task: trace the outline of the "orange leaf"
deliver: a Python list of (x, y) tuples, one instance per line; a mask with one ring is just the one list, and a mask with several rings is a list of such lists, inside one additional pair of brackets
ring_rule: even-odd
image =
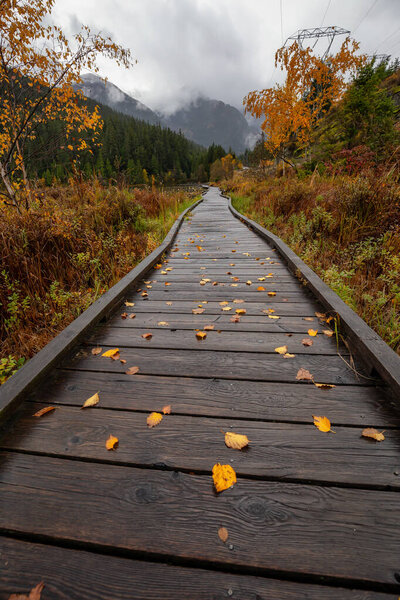
[(196, 334), (196, 338), (200, 340), (202, 340), (206, 338), (207, 334), (205, 331), (198, 331)]
[(218, 303), (221, 305), (219, 306), (225, 306), (229, 304), (230, 303), (226, 301), (222, 301)]
[(241, 309), (235, 309), (237, 310), (235, 312), (239, 315), (245, 315), (246, 313), (246, 309), (239, 308)]
[(314, 337), (317, 335), (318, 331), (318, 330), (309, 329), (307, 333), (311, 336)]
[(276, 292), (274, 292), (270, 291), (272, 292), (268, 292), (268, 296), (276, 296)]
[(249, 445), (249, 441), (246, 435), (239, 434), (232, 432), (225, 432), (225, 442), (226, 446), (230, 448), (239, 450)]
[(134, 306), (135, 304), (134, 302), (130, 302), (126, 301), (125, 304), (125, 306), (130, 307)]
[(257, 289), (257, 291), (265, 291), (265, 288), (262, 286), (258, 286)]
[(169, 414), (171, 414), (171, 405), (167, 405), (162, 408), (162, 411), (164, 415)]
[(332, 384), (320, 383), (314, 382), (314, 385), (319, 388), (322, 389), (331, 389), (335, 387), (336, 386)]
[(282, 356), (285, 358), (286, 358), (286, 359), (295, 357), (295, 354), (286, 353)]
[(154, 427), (158, 425), (161, 421), (163, 417), (163, 415), (159, 413), (155, 412), (152, 412), (147, 418), (147, 424), (149, 428)]
[(332, 433), (334, 433), (331, 429), (331, 423), (329, 419), (327, 417), (323, 416), (317, 416), (313, 415), (314, 423), (315, 426), (322, 432), (327, 432), (332, 431)]
[(313, 375), (307, 370), (303, 368), (300, 368), (297, 373), (296, 378), (298, 380), (304, 380), (313, 381)]
[(228, 530), (224, 527), (221, 527), (218, 531), (218, 535), (222, 542), (226, 542), (229, 536)]
[(326, 314), (325, 313), (315, 312), (315, 315), (317, 318), (321, 318), (322, 319), (326, 318)]
[(128, 317), (128, 313), (125, 312), (121, 314), (121, 318), (124, 319), (126, 319)]
[(309, 338), (306, 338), (302, 339), (302, 344), (305, 346), (311, 346), (313, 345), (313, 341)]
[(41, 598), (41, 593), (43, 589), (44, 585), (44, 582), (40, 582), (38, 585), (31, 589), (29, 593), (29, 595), (23, 594), (11, 594), (8, 599), (9, 600), (40, 600)]
[(114, 450), (116, 446), (117, 446), (119, 441), (118, 438), (112, 435), (110, 435), (108, 439), (106, 441), (106, 446), (107, 450)]
[(139, 372), (139, 367), (137, 366), (133, 366), (127, 369), (126, 374), (131, 375), (133, 375)]
[(102, 352), (102, 348), (100, 347), (96, 347), (91, 350), (92, 355), (97, 355), (101, 353)]
[(134, 319), (136, 316), (137, 315), (133, 313), (132, 312), (129, 316), (130, 319)]
[(54, 411), (56, 407), (52, 406), (48, 406), (46, 407), (45, 407), (36, 412), (33, 416), (36, 417), (40, 417), (45, 414), (49, 412)]
[(81, 408), (85, 408), (95, 406), (99, 401), (99, 395), (100, 394), (96, 393), (94, 395), (87, 399), (84, 403)]
[(382, 441), (386, 438), (385, 437), (382, 432), (378, 432), (376, 429), (372, 428), (367, 428), (362, 431), (362, 435), (363, 437), (367, 437), (373, 439), (377, 441)]
[(153, 336), (153, 334), (151, 333), (144, 333), (146, 334), (142, 334), (141, 337), (147, 340), (150, 340)]
[(221, 492), (229, 488), (235, 484), (237, 480), (235, 470), (229, 465), (222, 465), (218, 463), (213, 466), (212, 473), (215, 488), (217, 492)]
[(107, 351), (102, 354), (103, 357), (112, 357), (119, 353), (119, 349), (118, 348), (114, 348)]
[(204, 325), (204, 330), (206, 331), (210, 331), (214, 329), (215, 326), (213, 325), (206, 325), (205, 327)]

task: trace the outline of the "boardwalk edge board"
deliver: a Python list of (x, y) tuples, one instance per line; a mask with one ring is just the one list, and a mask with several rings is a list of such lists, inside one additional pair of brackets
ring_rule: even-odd
[(10, 416), (23, 400), (25, 395), (44, 379), (51, 369), (55, 367), (84, 336), (88, 334), (88, 331), (111, 313), (123, 299), (131, 287), (138, 283), (144, 276), (161, 258), (164, 253), (171, 247), (182, 224), (186, 215), (202, 202), (203, 197), (185, 210), (177, 219), (167, 234), (163, 242), (148, 256), (144, 259), (117, 283), (106, 292), (32, 358), (0, 387), (0, 422)]
[(379, 335), (375, 332), (309, 267), (277, 236), (260, 225), (237, 211), (232, 205), (231, 199), (227, 194), (222, 194), (228, 201), (228, 206), (232, 214), (275, 248), (286, 262), (290, 271), (304, 280), (311, 291), (329, 312), (335, 314), (339, 317), (340, 325), (347, 338), (351, 351), (359, 357), (373, 376), (374, 370), (382, 378), (397, 399), (400, 399), (400, 358), (384, 341)]

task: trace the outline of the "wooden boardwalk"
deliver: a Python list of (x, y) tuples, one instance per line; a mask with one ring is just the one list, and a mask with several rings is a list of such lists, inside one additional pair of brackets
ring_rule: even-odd
[[(124, 299), (134, 306), (123, 306), (54, 371), (46, 383), (28, 395), (1, 438), (0, 517), (1, 534), (0, 599), (29, 590), (43, 580), (42, 599), (173, 600), (322, 600), (398, 599), (400, 586), (400, 411), (382, 387), (357, 363), (353, 369), (347, 348), (321, 332), (329, 327), (314, 314), (324, 310), (288, 270), (275, 250), (233, 216), (217, 189), (209, 189), (203, 201), (181, 227), (175, 245), (162, 267), (148, 272), (139, 290)], [(215, 463), (230, 464), (237, 473), (237, 484), (218, 495), (214, 489), (210, 471)], [(222, 431), (242, 432), (251, 440), (248, 448), (241, 451), (226, 448)], [(171, 404), (171, 413), (150, 430), (145, 423), (150, 411), (158, 411)], [(295, 380), (300, 368), (310, 370), (316, 382), (335, 385), (332, 389), (320, 389), (311, 382)], [(322, 433), (313, 424), (313, 415), (328, 416), (336, 433)], [(370, 426), (385, 431), (385, 440), (379, 443), (360, 436), (363, 429)], [(94, 347), (119, 348), (120, 361), (91, 353)], [(101, 400), (96, 407), (80, 410), (84, 401), (98, 391)], [(118, 449), (108, 452), (104, 443), (111, 434), (119, 438)], [(310, 327), (319, 331), (311, 346), (302, 345)], [(215, 326), (201, 342), (194, 334), (208, 325)], [(49, 404), (57, 409), (37, 419), (33, 414)], [(238, 307), (247, 311), (238, 323), (231, 320)], [(274, 351), (284, 345), (293, 356), (287, 358)], [(217, 534), (224, 526), (230, 535), (224, 543)], [(126, 369), (138, 365), (139, 373), (127, 376)]]

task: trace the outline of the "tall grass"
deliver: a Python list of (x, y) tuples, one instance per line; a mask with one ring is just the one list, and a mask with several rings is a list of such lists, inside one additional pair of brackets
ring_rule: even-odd
[(243, 174), (236, 173), (234, 179), (224, 182), (224, 186), (231, 195), (235, 208), (258, 222), (282, 238), (354, 310), (395, 350), (400, 354), (400, 185), (392, 170), (378, 174), (321, 176), (317, 174), (302, 176), (253, 178), (248, 172)]
[(104, 292), (128, 272), (160, 243), (179, 214), (194, 201), (195, 193), (179, 192), (167, 193), (151, 189), (133, 189), (103, 188), (97, 180), (89, 182), (73, 182), (67, 187), (46, 188), (31, 209), (20, 216), (13, 208), (5, 207), (0, 208), (0, 255), (1, 259), (0, 278), (0, 383), (4, 382), (23, 362), (39, 350)]

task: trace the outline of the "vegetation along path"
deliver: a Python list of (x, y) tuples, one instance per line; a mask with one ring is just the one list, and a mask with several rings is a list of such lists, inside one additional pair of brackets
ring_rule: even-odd
[[(178, 599), (347, 600), (398, 598), (400, 585), (400, 412), (379, 381), (352, 359), (346, 346), (337, 340), (321, 306), (289, 271), (276, 251), (231, 214), (227, 200), (212, 188), (184, 222), (166, 260), (147, 273), (138, 289), (124, 297), (124, 304), (53, 371), (47, 382), (27, 396), (2, 435), (0, 598), (27, 591), (43, 581), (42, 599)], [(92, 406), (80, 410), (87, 399)]]

